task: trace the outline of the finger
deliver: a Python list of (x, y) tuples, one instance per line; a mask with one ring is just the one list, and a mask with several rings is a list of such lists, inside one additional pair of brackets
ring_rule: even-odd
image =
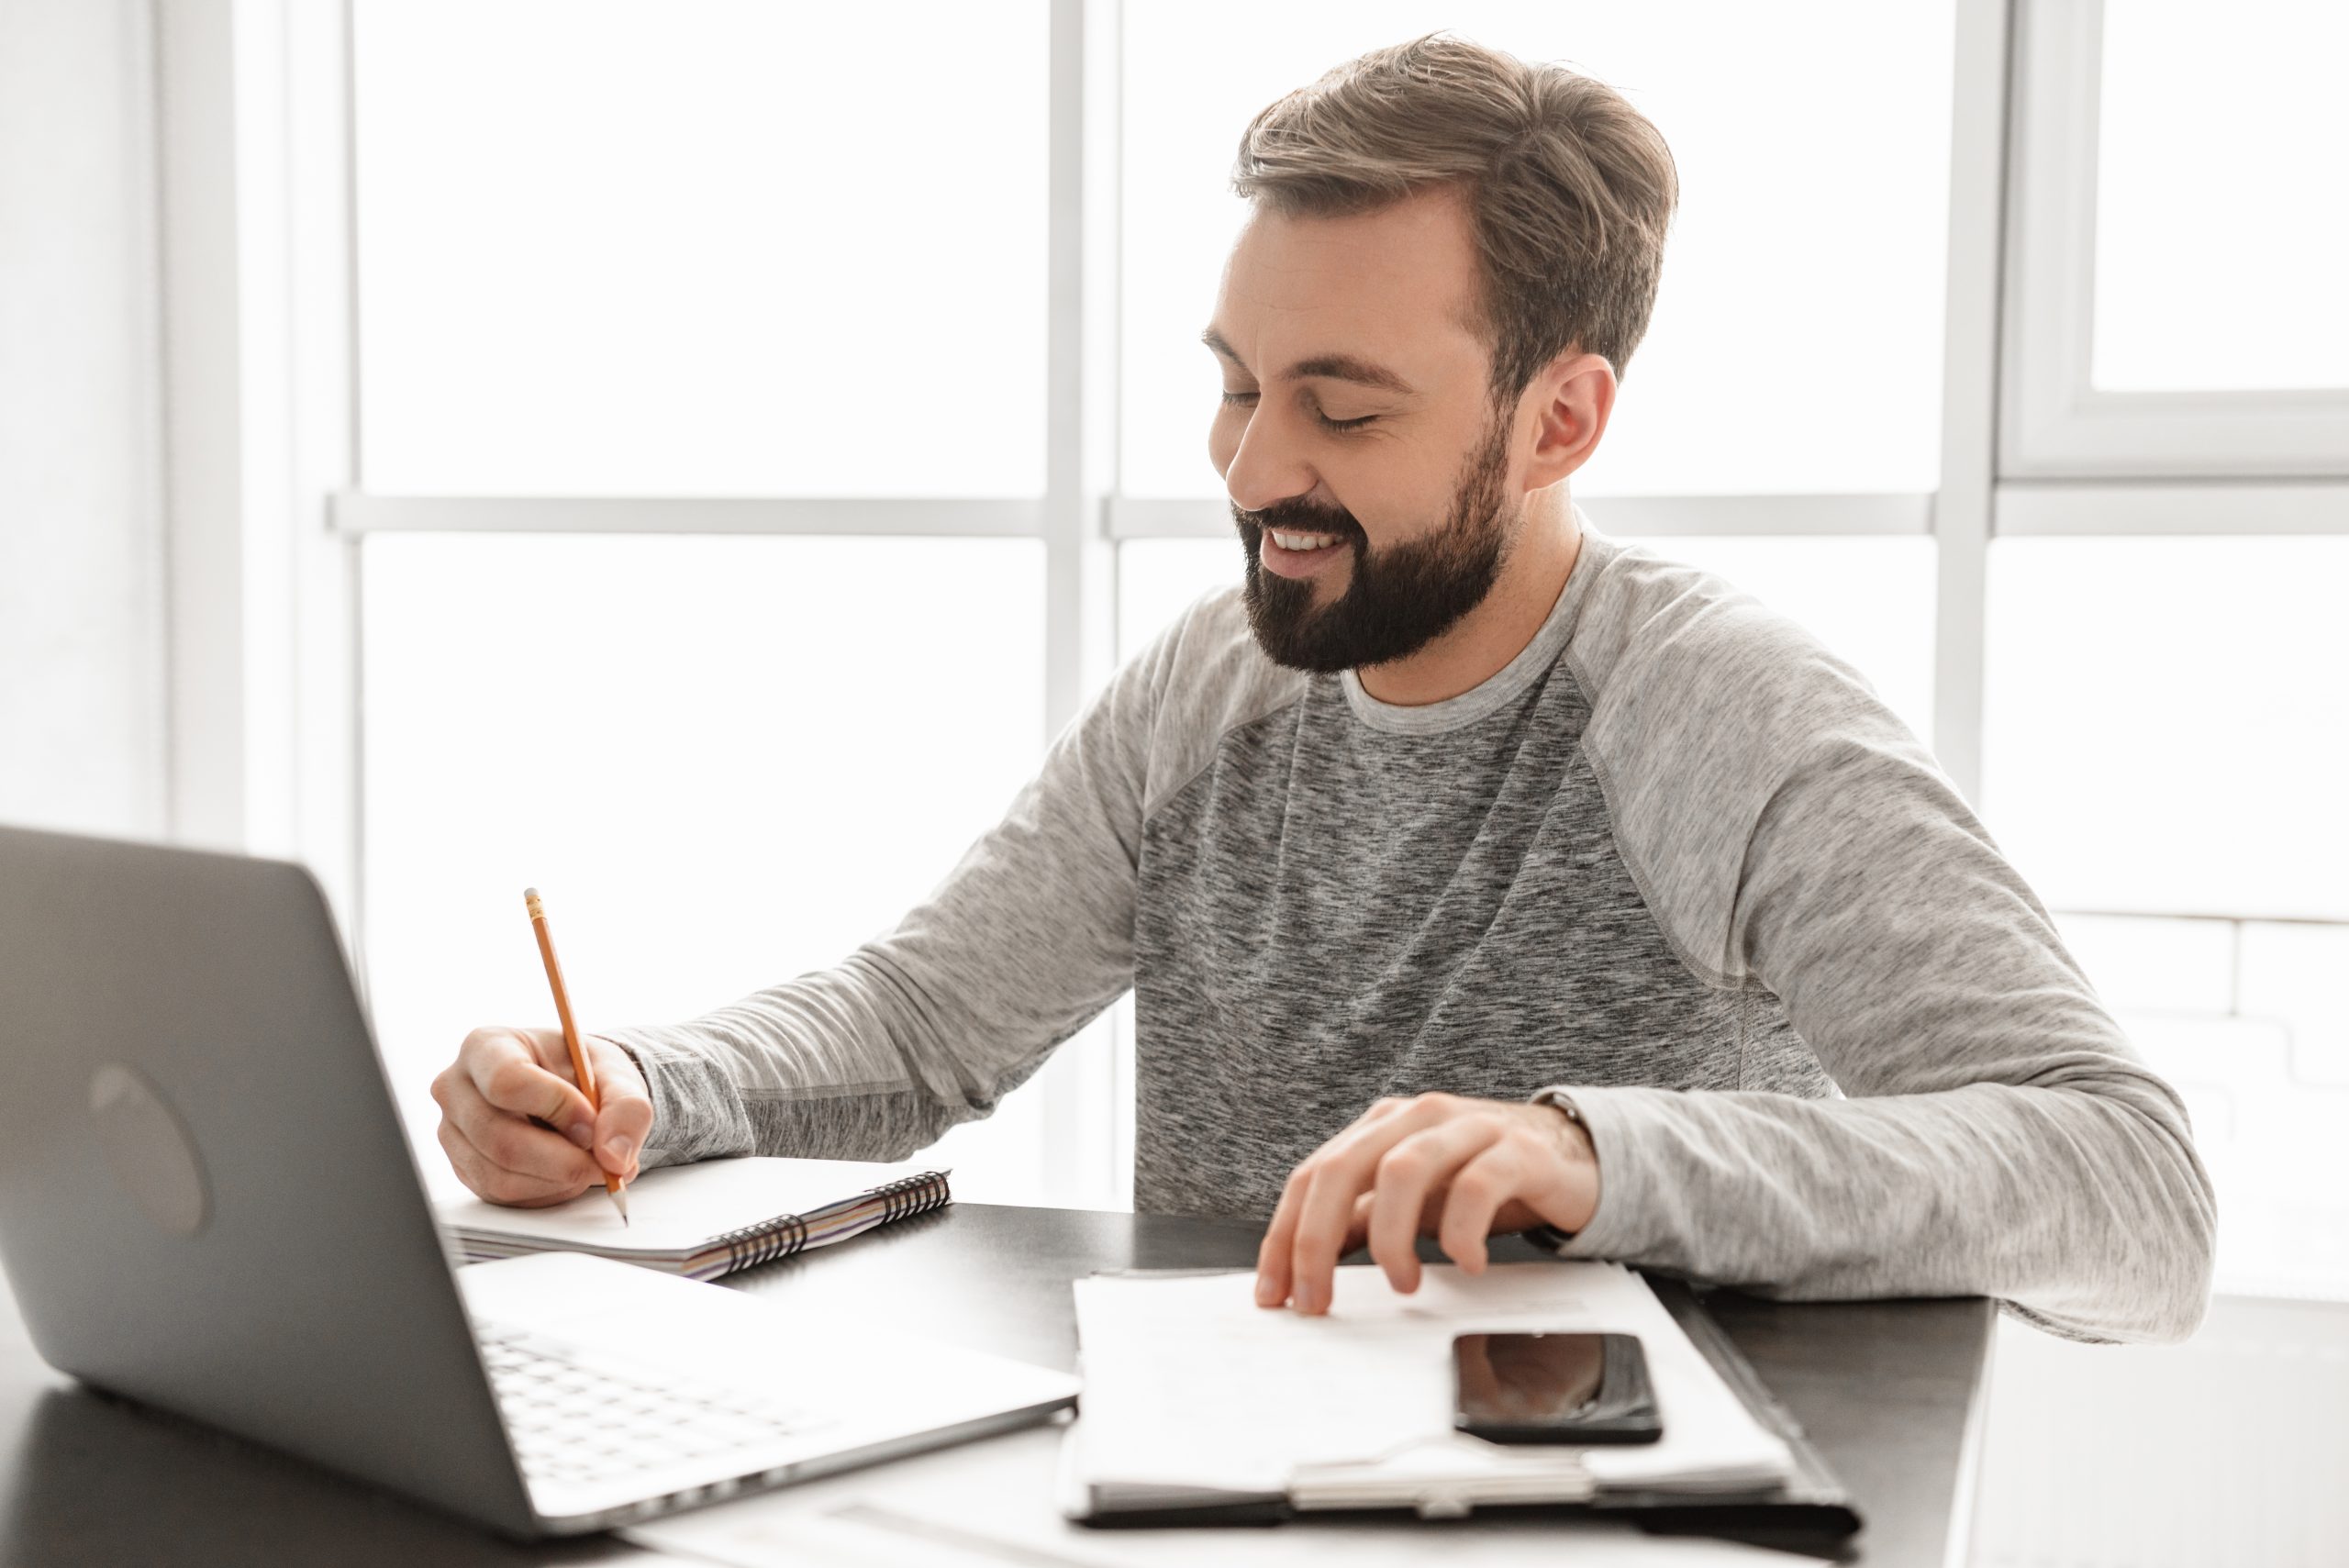
[(601, 1091), (593, 1136), (594, 1154), (604, 1168), (628, 1180), (633, 1180), (653, 1121), (653, 1109), (641, 1075), (631, 1058), (614, 1042), (591, 1036), (583, 1040)]
[(454, 1093), (443, 1117), (486, 1161), (500, 1168), (543, 1181), (566, 1183), (592, 1179), (599, 1173), (595, 1161), (569, 1137), (536, 1124), (526, 1118), (501, 1110), (474, 1092)]
[(1309, 1314), (1325, 1313), (1330, 1302), (1335, 1264), (1357, 1196), (1371, 1187), (1376, 1163), (1394, 1144), (1420, 1128), (1453, 1113), (1434, 1096), (1424, 1096), (1375, 1119), (1359, 1120), (1315, 1156), (1313, 1181), (1300, 1206), (1291, 1246), (1291, 1295), (1298, 1311)]
[(594, 1112), (576, 1085), (540, 1064), (531, 1042), (517, 1030), (482, 1030), (468, 1038), (463, 1059), (477, 1093), (493, 1106), (518, 1117), (537, 1116), (584, 1144), (594, 1132)]
[(1416, 1290), (1422, 1273), (1416, 1246), (1431, 1193), (1446, 1186), (1459, 1170), (1503, 1136), (1503, 1126), (1495, 1118), (1470, 1115), (1403, 1138), (1386, 1152), (1376, 1166), (1368, 1236), (1371, 1256), (1384, 1269), (1394, 1289), (1407, 1294)]
[(562, 1202), (578, 1195), (595, 1183), (594, 1168), (583, 1160), (566, 1175), (550, 1176), (536, 1171), (516, 1169), (502, 1164), (465, 1136), (462, 1129), (451, 1123), (443, 1122), (441, 1143), (451, 1154), (452, 1163), (463, 1160), (485, 1185), (495, 1191), (494, 1202), (531, 1205)]
[(1290, 1251), (1297, 1211), (1305, 1188), (1311, 1179), (1311, 1159), (1294, 1168), (1284, 1184), (1283, 1192), (1260, 1245), (1256, 1302), (1261, 1307), (1277, 1307), (1288, 1301), (1291, 1290)]
[(1364, 1193), (1357, 1196), (1350, 1220), (1347, 1235), (1341, 1247), (1340, 1254), (1341, 1258), (1365, 1244), (1369, 1235), (1369, 1218), (1375, 1196), (1375, 1193)]
[(1445, 1253), (1469, 1273), (1482, 1273), (1488, 1260), (1487, 1240), (1499, 1209), (1528, 1180), (1530, 1167), (1522, 1143), (1517, 1138), (1499, 1138), (1461, 1167), (1451, 1183), (1438, 1229), (1438, 1241)]
[(589, 1184), (584, 1173), (576, 1182), (560, 1183), (502, 1167), (483, 1154), (452, 1123), (443, 1120), (438, 1130), (439, 1140), (461, 1180), (484, 1199), (499, 1204), (535, 1207), (565, 1201), (584, 1192)]

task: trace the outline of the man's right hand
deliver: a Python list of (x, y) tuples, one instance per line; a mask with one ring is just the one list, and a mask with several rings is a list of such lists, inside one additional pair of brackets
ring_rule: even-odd
[(438, 1136), (460, 1178), (473, 1191), (492, 1203), (539, 1207), (562, 1202), (602, 1184), (607, 1170), (632, 1181), (654, 1117), (646, 1086), (632, 1059), (614, 1044), (589, 1035), (582, 1040), (599, 1090), (600, 1110), (592, 1113), (574, 1079), (561, 1029), (490, 1028), (473, 1030), (464, 1040), (455, 1062), (434, 1079), (431, 1093), (443, 1110)]

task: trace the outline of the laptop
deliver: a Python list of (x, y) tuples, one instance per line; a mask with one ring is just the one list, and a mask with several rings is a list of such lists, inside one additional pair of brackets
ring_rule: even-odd
[(584, 1532), (1041, 1420), (1074, 1402), (1079, 1383), (1066, 1373), (794, 1309), (789, 1303), (579, 1254), (557, 1253), (457, 1267), (439, 1230), (323, 895), (310, 873), (289, 862), (0, 827), (0, 1258), (37, 1349), (50, 1364), (94, 1385), (226, 1429), (519, 1538)]

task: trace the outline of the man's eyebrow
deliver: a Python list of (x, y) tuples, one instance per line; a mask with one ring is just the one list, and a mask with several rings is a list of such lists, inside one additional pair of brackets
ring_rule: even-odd
[[(1396, 373), (1374, 362), (1349, 354), (1332, 353), (1312, 356), (1296, 362), (1280, 379), (1331, 378), (1347, 381), (1406, 395), (1416, 395), (1416, 389)], [(1217, 353), (1242, 370), (1246, 368), (1236, 352), (1218, 330), (1210, 326), (1203, 331), (1200, 340)]]

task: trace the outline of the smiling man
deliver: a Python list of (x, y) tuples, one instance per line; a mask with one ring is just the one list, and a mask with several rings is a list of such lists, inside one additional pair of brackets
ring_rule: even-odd
[(607, 1100), (592, 1126), (553, 1030), (479, 1029), (437, 1082), (447, 1151), (474, 1190), (505, 1203), (562, 1201), (610, 1169), (733, 1153), (900, 1159), (994, 1105), (1130, 985), (1137, 995), (1137, 1207), (1266, 1218), (1258, 1300), (1325, 1312), (1336, 1260), (1364, 1242), (1399, 1290), (1417, 1286), (1416, 1237), (1479, 1269), (1491, 1234), (1524, 1230), (1565, 1256), (1621, 1259), (1797, 1297), (1988, 1293), (2044, 1327), (2089, 1339), (2176, 1339), (2200, 1320), (2210, 1291), (2214, 1207), (2177, 1095), (2134, 1054), (2025, 886), (1927, 753), (1849, 665), (1729, 584), (1604, 537), (1569, 499), (1565, 481), (1595, 453), (1653, 302), (1677, 178), (1656, 129), (1602, 83), (1433, 35), (1363, 57), (1264, 109), (1243, 136), (1234, 184), (1251, 201), (1204, 337), (1225, 383), (1208, 444), (1246, 553), (1244, 586), (1202, 599), (1119, 673), (929, 901), (840, 963), (687, 1022), (592, 1040)]

